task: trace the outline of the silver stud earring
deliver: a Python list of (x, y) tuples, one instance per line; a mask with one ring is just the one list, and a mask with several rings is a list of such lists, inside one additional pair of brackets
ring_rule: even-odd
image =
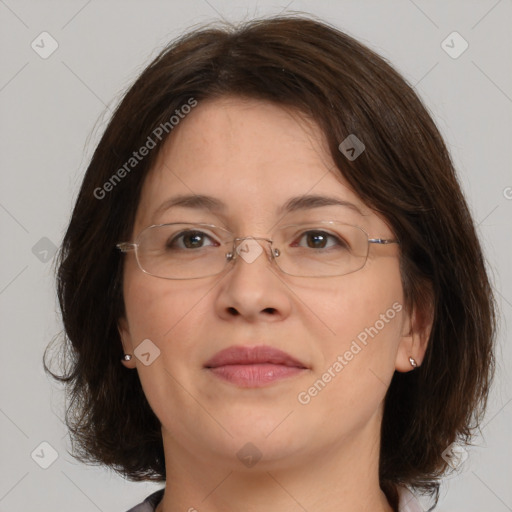
[(123, 360), (126, 361), (130, 361), (132, 359), (132, 355), (130, 354), (124, 354)]
[(417, 367), (417, 364), (414, 358), (410, 357), (409, 356), (409, 360), (412, 367), (415, 368)]

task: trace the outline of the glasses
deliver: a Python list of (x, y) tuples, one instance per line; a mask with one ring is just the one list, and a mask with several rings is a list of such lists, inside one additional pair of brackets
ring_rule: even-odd
[(138, 265), (144, 273), (157, 277), (167, 279), (196, 279), (220, 274), (240, 256), (248, 263), (252, 263), (265, 251), (270, 262), (274, 261), (279, 269), (286, 274), (299, 277), (333, 277), (352, 273), (364, 267), (368, 256), (369, 244), (399, 244), (397, 239), (369, 238), (368, 234), (360, 227), (333, 221), (318, 221), (305, 224), (292, 224), (280, 227), (273, 232), (272, 239), (257, 237), (236, 238), (229, 230), (210, 224), (200, 223), (176, 223), (152, 225), (142, 230), (133, 243), (127, 242), (119, 243), (115, 246), (124, 253), (134, 251)]

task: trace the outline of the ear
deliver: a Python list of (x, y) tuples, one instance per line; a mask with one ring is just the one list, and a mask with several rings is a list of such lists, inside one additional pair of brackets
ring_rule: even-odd
[(409, 358), (413, 358), (419, 368), (423, 360), (428, 344), (433, 323), (433, 306), (431, 301), (425, 301), (421, 306), (416, 304), (412, 306), (412, 311), (404, 313), (404, 318), (401, 338), (396, 358), (395, 365), (396, 370), (400, 372), (407, 372), (415, 369)]
[(129, 361), (122, 359), (121, 361), (123, 365), (127, 368), (132, 369), (136, 368), (136, 364), (134, 354), (134, 349), (130, 333), (128, 322), (125, 317), (121, 317), (118, 321), (117, 325), (123, 347), (124, 353), (132, 355), (132, 359)]

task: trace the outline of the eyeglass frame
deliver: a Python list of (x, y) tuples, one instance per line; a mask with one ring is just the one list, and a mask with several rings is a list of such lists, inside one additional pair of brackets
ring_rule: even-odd
[[(172, 223), (153, 224), (142, 229), (135, 238), (133, 242), (120, 242), (115, 245), (122, 253), (134, 252), (136, 261), (139, 268), (142, 272), (153, 277), (170, 280), (185, 280), (206, 278), (222, 274), (228, 267), (229, 263), (237, 260), (237, 249), (241, 242), (248, 239), (255, 240), (262, 240), (269, 242), (271, 250), (269, 260), (275, 262), (276, 266), (282, 273), (295, 277), (315, 278), (334, 277), (339, 277), (359, 271), (365, 266), (368, 258), (369, 250), (366, 254), (365, 261), (361, 267), (352, 271), (341, 274), (321, 276), (300, 276), (283, 271), (275, 259), (281, 254), (278, 248), (271, 247), (274, 241), (268, 238), (248, 236), (235, 238), (226, 242), (227, 243), (233, 242), (233, 247), (232, 251), (225, 254), (226, 260), (223, 269), (215, 273), (197, 277), (164, 277), (150, 273), (141, 266), (138, 253), (139, 244), (137, 241), (143, 232), (152, 228), (174, 225), (179, 225), (202, 226), (219, 229), (233, 235), (235, 234), (225, 228), (211, 224), (205, 223), (174, 222)], [(396, 244), (400, 244), (399, 239), (373, 238), (369, 238), (369, 234), (365, 230), (359, 226), (336, 221), (319, 221), (319, 223), (324, 222), (332, 222), (356, 228), (366, 235), (368, 244), (377, 244), (381, 245)], [(294, 226), (301, 226), (301, 224), (288, 224), (283, 226), (279, 226), (278, 229)]]

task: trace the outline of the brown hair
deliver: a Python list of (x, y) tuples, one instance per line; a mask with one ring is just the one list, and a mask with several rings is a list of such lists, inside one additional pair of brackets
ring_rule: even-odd
[[(148, 66), (122, 99), (98, 144), (84, 178), (59, 256), (58, 293), (66, 335), (67, 365), (62, 376), (53, 376), (67, 383), (70, 401), (66, 417), (78, 460), (106, 464), (133, 480), (164, 480), (166, 475), (160, 424), (144, 396), (137, 373), (126, 370), (119, 362), (123, 353), (116, 322), (124, 313), (122, 293), (122, 258), (115, 244), (130, 237), (142, 184), (165, 138), (100, 200), (97, 192), (147, 141), (149, 135), (192, 98), (198, 101), (231, 95), (271, 101), (297, 110), (319, 123), (339, 171), (366, 204), (383, 215), (401, 242), (401, 273), (407, 308), (433, 308), (433, 325), (425, 358), (420, 368), (408, 373), (395, 373), (385, 400), (380, 461), (380, 483), (393, 503), (397, 500), (393, 490), (397, 482), (436, 495), (437, 481), (447, 468), (441, 452), (457, 439), (467, 442), (484, 411), (494, 366), (495, 308), (479, 241), (445, 144), (422, 102), (402, 77), (382, 58), (347, 35), (326, 24), (304, 16), (283, 16), (248, 22), (239, 27), (207, 27), (187, 34), (164, 49)], [(353, 133), (367, 146), (362, 155), (350, 162), (338, 149), (339, 143)]]

